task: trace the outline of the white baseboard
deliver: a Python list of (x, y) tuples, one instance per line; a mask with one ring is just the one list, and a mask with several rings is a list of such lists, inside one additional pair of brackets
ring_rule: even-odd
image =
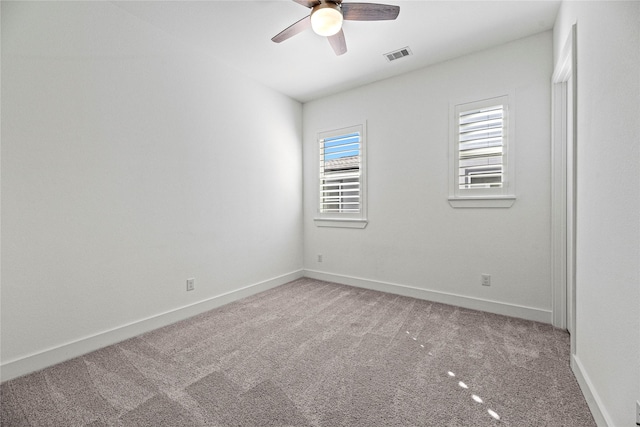
[(395, 294), (441, 303), (503, 315), (541, 322), (550, 324), (552, 320), (552, 310), (546, 310), (465, 296), (438, 291), (430, 290), (403, 285), (355, 277), (322, 272), (314, 270), (304, 270), (304, 276), (311, 278)]
[(295, 280), (303, 276), (303, 270), (299, 270), (263, 281), (201, 301), (172, 310), (106, 331), (30, 355), (9, 361), (0, 366), (0, 381), (6, 381), (71, 359), (142, 334), (158, 328), (166, 326), (232, 302)]
[(596, 423), (600, 427), (613, 427), (614, 425), (599, 396), (595, 389), (577, 355), (571, 355), (571, 367)]

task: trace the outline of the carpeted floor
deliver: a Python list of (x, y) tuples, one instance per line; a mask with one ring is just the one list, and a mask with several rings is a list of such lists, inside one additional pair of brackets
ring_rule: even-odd
[(6, 383), (1, 384), (2, 426), (333, 426), (591, 426), (595, 424), (569, 366), (569, 335), (548, 325), (304, 278), (206, 313)]

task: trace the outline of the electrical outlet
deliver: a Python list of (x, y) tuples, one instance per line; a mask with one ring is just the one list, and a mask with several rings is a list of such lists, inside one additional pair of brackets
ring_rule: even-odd
[(636, 401), (636, 412), (635, 410), (636, 416), (636, 424), (639, 425), (640, 425), (640, 401)]
[(317, 257), (317, 262), (322, 263), (323, 261), (323, 256), (322, 254), (318, 254)]
[(186, 284), (186, 290), (189, 291), (193, 291), (195, 287), (195, 279), (193, 278), (189, 278), (191, 279), (187, 279)]
[(482, 274), (481, 277), (481, 285), (484, 286), (491, 286), (491, 275), (487, 274)]

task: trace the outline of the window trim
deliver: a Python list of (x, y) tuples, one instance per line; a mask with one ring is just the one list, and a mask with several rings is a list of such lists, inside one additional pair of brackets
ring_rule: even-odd
[[(316, 176), (315, 191), (316, 215), (314, 219), (316, 226), (321, 227), (352, 228), (364, 229), (368, 224), (367, 213), (367, 168), (366, 164), (367, 130), (367, 124), (365, 119), (358, 124), (340, 127), (317, 132), (315, 142)], [(355, 132), (360, 132), (360, 212), (354, 213), (324, 212), (320, 212), (320, 160), (319, 143), (321, 139), (329, 138), (346, 134)]]
[[(449, 140), (449, 204), (454, 208), (510, 208), (516, 201), (515, 188), (515, 151), (514, 147), (515, 123), (513, 101), (514, 97), (509, 93), (503, 95), (488, 97), (471, 101), (467, 100), (460, 102), (451, 102), (449, 108), (450, 131)], [(504, 181), (501, 188), (459, 189), (459, 175), (458, 165), (459, 161), (458, 147), (459, 139), (459, 124), (458, 120), (460, 112), (496, 105), (496, 103), (503, 104), (505, 113), (505, 125), (503, 152), (503, 167)]]

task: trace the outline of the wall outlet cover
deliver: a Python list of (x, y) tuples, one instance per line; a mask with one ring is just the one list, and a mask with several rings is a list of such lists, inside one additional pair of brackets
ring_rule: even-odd
[(484, 286), (491, 286), (491, 275), (487, 274), (482, 274), (481, 277), (481, 285)]

